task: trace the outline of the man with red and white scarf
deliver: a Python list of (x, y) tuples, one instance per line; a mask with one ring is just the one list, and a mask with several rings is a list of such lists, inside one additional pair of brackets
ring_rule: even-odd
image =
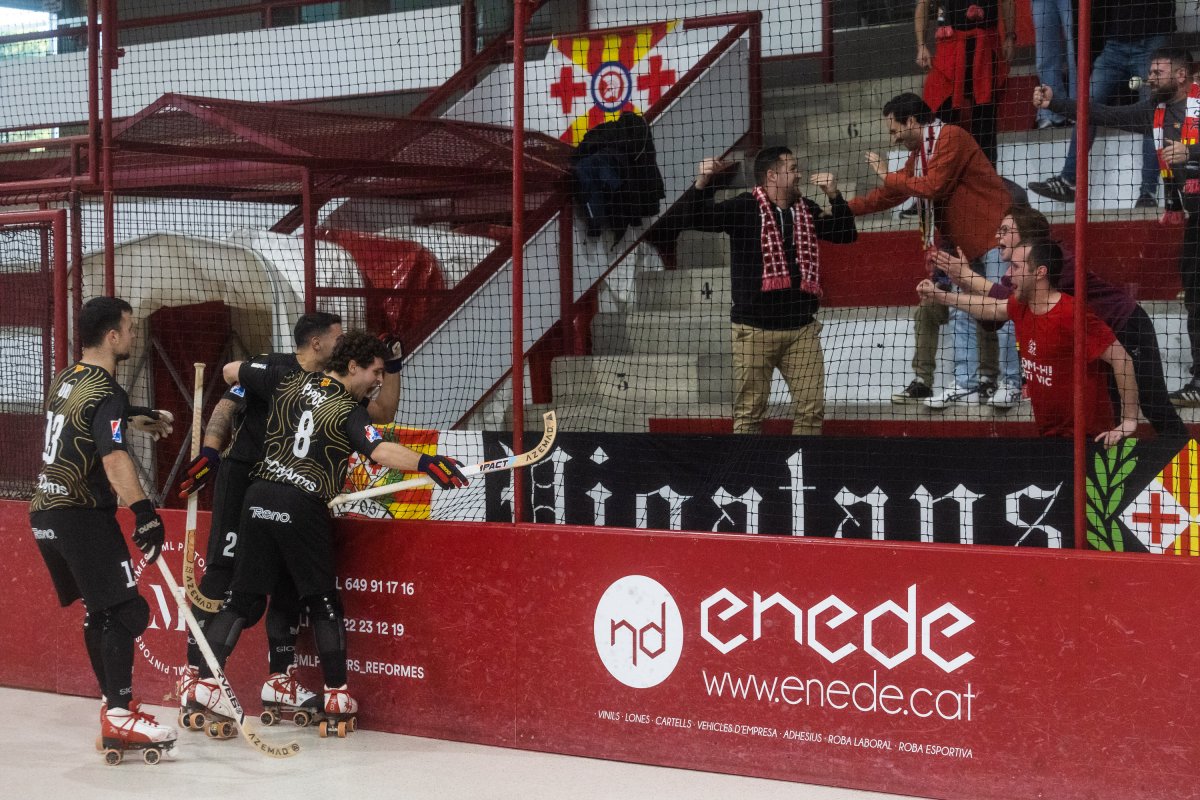
[[(1184, 225), (1180, 270), (1190, 349), (1190, 379), (1170, 396), (1175, 406), (1200, 408), (1200, 88), (1192, 81), (1192, 58), (1187, 50), (1165, 46), (1151, 53), (1147, 82), (1149, 97), (1132, 105), (1111, 106), (1093, 102), (1089, 104), (1089, 116), (1095, 125), (1151, 135), (1154, 144), (1166, 201), (1161, 220), (1167, 226)], [(1056, 96), (1047, 85), (1034, 90), (1033, 106), (1074, 118), (1077, 112), (1075, 100)]]
[(854, 219), (830, 172), (812, 174), (810, 182), (824, 192), (830, 203), (829, 213), (799, 193), (800, 174), (795, 156), (785, 146), (762, 149), (754, 161), (755, 190), (717, 203), (712, 178), (730, 165), (717, 159), (704, 159), (694, 186), (680, 199), (685, 228), (728, 234), (731, 245), (732, 339), (734, 378), (734, 433), (759, 434), (770, 394), (773, 371), (778, 369), (791, 390), (794, 407), (793, 435), (819, 435), (824, 415), (824, 362), (820, 342), (821, 323), (815, 318), (822, 295), (818, 240), (847, 244), (857, 240)]

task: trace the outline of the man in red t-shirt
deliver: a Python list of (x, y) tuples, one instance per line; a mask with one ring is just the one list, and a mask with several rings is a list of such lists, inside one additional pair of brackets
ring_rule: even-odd
[[(1062, 251), (1056, 243), (1043, 241), (1014, 248), (1012, 259), (1013, 294), (1005, 302), (991, 298), (942, 291), (927, 279), (916, 287), (922, 298), (958, 308), (982, 320), (1001, 321), (1013, 320), (1024, 376), (1039, 433), (1043, 435), (1070, 437), (1073, 429), (1073, 332), (1074, 298), (1057, 290), (1063, 266)], [(1089, 311), (1085, 311), (1086, 319), (1084, 401), (1086, 434), (1109, 446), (1136, 432), (1139, 408), (1133, 366), (1127, 351), (1117, 342), (1111, 330)], [(1106, 368), (1102, 363), (1112, 368), (1121, 401), (1122, 420), (1113, 428), (1112, 409), (1107, 393)]]

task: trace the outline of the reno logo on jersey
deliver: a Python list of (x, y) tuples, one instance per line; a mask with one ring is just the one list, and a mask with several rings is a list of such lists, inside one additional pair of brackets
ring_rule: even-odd
[(111, 428), (112, 440), (115, 443), (123, 443), (123, 437), (121, 427), (121, 420), (112, 420), (110, 423)]

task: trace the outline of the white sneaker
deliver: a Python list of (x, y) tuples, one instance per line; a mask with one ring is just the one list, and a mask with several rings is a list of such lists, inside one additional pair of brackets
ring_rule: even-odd
[(1018, 405), (1022, 400), (1022, 393), (1020, 387), (1006, 383), (1001, 385), (988, 401), (989, 406), (1001, 409), (1009, 409)]
[(217, 714), (236, 719), (237, 714), (233, 709), (217, 681), (212, 678), (198, 678), (193, 687), (192, 693), (195, 703)]
[(955, 383), (953, 386), (941, 390), (932, 397), (925, 401), (925, 405), (932, 409), (945, 409), (949, 404), (964, 402), (977, 393), (977, 389), (964, 387)]
[(319, 706), (319, 700), (315, 694), (304, 687), (297, 679), (294, 673), (296, 668), (293, 664), (286, 672), (272, 674), (266, 680), (261, 690), (260, 697), (263, 703), (298, 708)]
[(178, 735), (174, 728), (157, 723), (154, 717), (141, 711), (138, 705), (132, 703), (134, 710), (117, 708), (107, 709), (102, 720), (102, 738), (118, 739), (125, 743), (163, 743), (175, 741)]
[(355, 714), (358, 709), (357, 701), (349, 695), (346, 685), (340, 687), (324, 687), (324, 710), (326, 714), (336, 715)]

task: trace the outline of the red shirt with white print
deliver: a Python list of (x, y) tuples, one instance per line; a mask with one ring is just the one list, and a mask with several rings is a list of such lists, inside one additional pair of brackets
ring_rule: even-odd
[[(1012, 297), (1007, 300), (1008, 313), (1014, 324), (1023, 374), (1040, 435), (1070, 437), (1073, 431), (1073, 412), (1074, 394), (1072, 361), (1073, 351), (1073, 318), (1075, 299), (1063, 293), (1053, 308), (1040, 316)], [(1114, 428), (1113, 410), (1108, 391), (1109, 366), (1098, 359), (1115, 340), (1112, 330), (1089, 311), (1085, 311), (1086, 319), (1085, 356), (1087, 363), (1083, 390), (1086, 434), (1093, 436)]]

